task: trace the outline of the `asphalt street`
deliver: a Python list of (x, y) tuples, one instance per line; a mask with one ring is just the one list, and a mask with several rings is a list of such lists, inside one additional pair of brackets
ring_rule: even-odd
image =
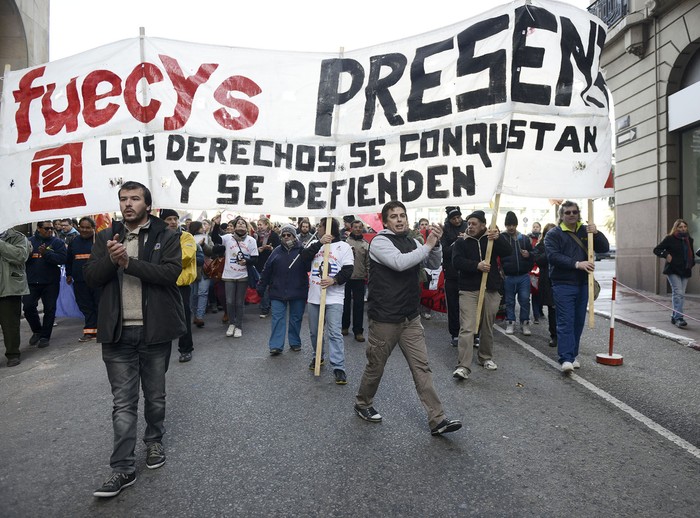
[[(55, 329), (50, 348), (40, 350), (25, 344), (31, 334), (23, 323), (22, 365), (14, 368), (0, 367), (0, 434), (3, 444), (0, 456), (0, 517), (166, 516), (171, 517), (250, 516), (606, 516), (695, 517), (700, 506), (700, 386), (697, 382), (698, 353), (685, 346), (623, 325), (616, 328), (616, 351), (624, 355), (623, 367), (597, 365), (594, 354), (608, 351), (608, 320), (598, 316), (595, 329), (585, 331), (581, 354), (582, 367), (575, 376), (565, 379), (554, 365), (555, 351), (547, 346), (546, 321), (534, 327), (532, 336), (495, 334), (497, 371), (486, 371), (476, 365), (468, 382), (456, 382), (452, 377), (457, 351), (450, 346), (444, 314), (424, 322), (435, 383), (449, 417), (464, 420), (462, 431), (432, 438), (403, 356), (397, 348), (392, 355), (374, 404), (385, 420), (380, 424), (364, 423), (351, 409), (364, 364), (364, 345), (346, 336), (347, 386), (337, 386), (327, 366), (316, 379), (308, 369), (311, 353), (306, 317), (303, 328), (303, 351), (268, 356), (269, 319), (259, 319), (256, 307), (247, 307), (242, 339), (226, 338), (220, 313), (207, 315), (204, 329), (195, 329), (194, 361), (180, 365), (175, 345), (168, 375), (166, 464), (158, 470), (145, 469), (145, 446), (138, 443), (137, 483), (112, 499), (96, 499), (91, 494), (110, 473), (108, 462), (112, 443), (111, 396), (98, 344), (78, 344), (82, 322), (63, 319)], [(144, 431), (140, 412), (139, 436)]]

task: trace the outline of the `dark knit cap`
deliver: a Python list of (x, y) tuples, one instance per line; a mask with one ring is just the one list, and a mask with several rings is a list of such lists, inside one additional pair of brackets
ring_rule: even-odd
[(179, 215), (175, 210), (171, 209), (161, 209), (160, 212), (160, 219), (164, 220), (169, 217), (172, 216), (176, 216), (179, 220)]
[(506, 214), (505, 221), (505, 225), (518, 225), (518, 219), (516, 215), (512, 211), (508, 211)]
[(484, 211), (480, 210), (476, 210), (467, 216), (466, 221), (470, 219), (474, 218), (485, 224), (486, 220)]
[(449, 206), (445, 208), (445, 210), (447, 215), (447, 219), (450, 219), (456, 216), (461, 216), (462, 214), (460, 208), (457, 206)]

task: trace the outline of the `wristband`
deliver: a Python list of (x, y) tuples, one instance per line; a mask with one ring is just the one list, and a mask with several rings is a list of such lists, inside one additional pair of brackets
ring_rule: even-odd
[(577, 262), (579, 261), (575, 262), (575, 269), (578, 269), (579, 262)]

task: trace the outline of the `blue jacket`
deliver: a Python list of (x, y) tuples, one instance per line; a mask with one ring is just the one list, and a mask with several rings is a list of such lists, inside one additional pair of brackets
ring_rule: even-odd
[[(29, 240), (32, 247), (32, 252), (27, 262), (26, 267), (27, 278), (29, 285), (38, 284), (60, 284), (61, 271), (60, 266), (66, 262), (67, 254), (65, 243), (61, 239), (52, 236), (44, 240), (37, 231)], [(43, 244), (47, 245), (43, 256), (39, 252), (39, 247)]]
[(68, 244), (68, 250), (66, 264), (66, 277), (72, 277), (75, 282), (85, 282), (82, 270), (90, 256), (93, 244), (93, 239), (85, 239), (78, 235)]
[[(587, 272), (575, 269), (575, 263), (588, 260), (587, 248), (588, 238), (586, 225), (578, 223), (575, 233), (581, 241), (586, 250), (578, 244), (572, 236), (572, 232), (563, 229), (561, 225), (551, 229), (545, 236), (545, 249), (549, 266), (549, 272), (552, 285), (564, 284), (581, 285), (587, 283), (588, 276)], [(599, 230), (594, 236), (594, 252), (603, 253), (609, 250), (608, 240)]]
[[(530, 238), (516, 231), (515, 239), (510, 234), (504, 232), (500, 234), (508, 243), (511, 247), (511, 253), (502, 258), (502, 267), (503, 271), (506, 276), (517, 276), (527, 274), (531, 271), (534, 266), (533, 248)], [(527, 250), (530, 254), (528, 258), (522, 257), (521, 250)]]
[[(284, 245), (277, 246), (271, 253), (265, 264), (257, 287), (258, 291), (262, 291), (269, 285), (269, 295), (271, 299), (286, 301), (298, 299), (307, 300), (309, 285), (308, 273), (310, 266), (310, 262), (305, 260), (301, 257), (302, 246), (298, 239), (294, 246), (288, 251)], [(294, 266), (289, 267), (294, 260)]]

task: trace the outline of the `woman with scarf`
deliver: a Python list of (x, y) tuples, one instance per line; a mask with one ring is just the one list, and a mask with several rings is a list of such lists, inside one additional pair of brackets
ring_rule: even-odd
[(695, 263), (693, 240), (689, 235), (687, 221), (678, 218), (674, 223), (668, 235), (654, 248), (653, 253), (666, 261), (663, 270), (667, 278), (672, 291), (672, 303), (673, 309), (671, 322), (679, 328), (683, 328), (687, 326), (683, 313), (684, 297), (691, 271)]

